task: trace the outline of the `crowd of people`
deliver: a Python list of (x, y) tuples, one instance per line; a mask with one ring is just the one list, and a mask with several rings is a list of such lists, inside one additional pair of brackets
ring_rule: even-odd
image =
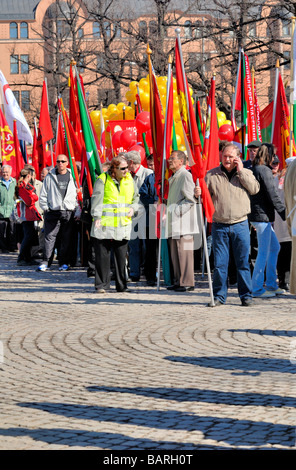
[[(195, 185), (183, 151), (173, 150), (167, 161), (169, 173), (167, 199), (160, 202), (156, 191), (153, 156), (148, 157), (144, 166), (140, 154), (134, 151), (121, 153), (103, 165), (103, 171), (96, 179), (91, 196), (85, 177), (82, 188), (77, 188), (66, 155), (57, 155), (56, 166), (42, 169), (40, 181), (36, 179), (35, 168), (28, 164), (24, 166), (17, 181), (12, 176), (12, 168), (6, 164), (2, 166), (0, 177), (0, 249), (2, 253), (18, 251), (17, 264), (21, 266), (34, 266), (40, 272), (48, 270), (56, 258), (60, 271), (66, 271), (80, 263), (87, 268), (87, 276), (94, 276), (95, 292), (102, 294), (109, 290), (114, 279), (116, 292), (129, 292), (129, 283), (140, 281), (143, 275), (148, 286), (156, 286), (158, 273), (159, 223), (164, 224), (170, 263), (170, 282), (166, 289), (177, 292), (186, 292), (195, 290), (196, 247), (195, 238), (202, 230), (198, 212), (202, 206), (202, 196), (199, 184)], [(213, 271), (213, 286), (214, 306), (225, 305), (229, 286), (236, 283), (242, 306), (251, 306), (254, 298), (270, 298), (288, 291), (296, 294), (296, 275), (293, 260), (296, 256), (293, 239), (296, 235), (296, 222), (293, 225), (296, 194), (295, 180), (296, 162), (294, 157), (286, 160), (285, 169), (279, 170), (280, 162), (273, 145), (256, 141), (249, 144), (249, 158), (243, 162), (237, 146), (230, 142), (219, 142), (220, 165), (207, 172), (205, 180), (215, 208), (212, 222), (206, 225)]]

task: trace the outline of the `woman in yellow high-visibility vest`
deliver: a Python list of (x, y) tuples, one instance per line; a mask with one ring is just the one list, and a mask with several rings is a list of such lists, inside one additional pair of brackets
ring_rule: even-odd
[(129, 172), (127, 162), (123, 156), (117, 156), (112, 159), (109, 170), (98, 177), (94, 185), (91, 201), (91, 213), (93, 220), (91, 231), (91, 236), (93, 237), (95, 257), (95, 290), (99, 293), (105, 293), (110, 287), (110, 257), (111, 251), (113, 249), (115, 270), (115, 285), (118, 292), (127, 292), (126, 260), (128, 241), (131, 237), (132, 219), (136, 212), (139, 198), (137, 189)]

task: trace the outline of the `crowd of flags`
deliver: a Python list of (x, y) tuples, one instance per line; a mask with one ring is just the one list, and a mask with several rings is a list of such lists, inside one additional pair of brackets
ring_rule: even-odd
[[(28, 160), (26, 144), (32, 145), (31, 162), (39, 179), (42, 168), (55, 164), (55, 155), (64, 154), (68, 155), (72, 174), (78, 188), (82, 187), (82, 178), (86, 178), (90, 196), (96, 179), (102, 170), (102, 165), (106, 159), (104, 137), (104, 121), (101, 122), (101, 139), (97, 135), (86, 102), (83, 81), (76, 68), (71, 62), (69, 76), (69, 108), (67, 113), (62, 98), (58, 97), (57, 107), (58, 111), (56, 130), (54, 135), (49, 112), (47, 82), (43, 81), (39, 120), (32, 133), (12, 91), (2, 72), (0, 70), (0, 82), (3, 103), (0, 109), (1, 156), (2, 163), (9, 163), (13, 169), (13, 176), (18, 178), (20, 171)], [(236, 84), (231, 105), (231, 122), (234, 132), (233, 142), (240, 147), (244, 159), (248, 158), (247, 145), (252, 141), (271, 142), (275, 144), (282, 167), (289, 156), (296, 155), (294, 136), (294, 127), (296, 127), (296, 113), (292, 117), (293, 129), (290, 125), (290, 111), (282, 78), (278, 67), (276, 67), (274, 90), (274, 99), (263, 110), (259, 109), (254, 71), (250, 69), (249, 57), (240, 49), (238, 64)], [(207, 220), (211, 222), (214, 209), (204, 178), (208, 170), (219, 165), (219, 128), (216, 105), (215, 74), (211, 80), (211, 85), (207, 98), (207, 113), (203, 119), (199, 101), (193, 102), (185, 72), (180, 37), (176, 37), (174, 60), (176, 81), (184, 139), (190, 168), (194, 182), (201, 187), (204, 213)], [(148, 46), (147, 50), (150, 85), (150, 127), (152, 146), (151, 150), (154, 156), (156, 186), (160, 200), (167, 198), (169, 172), (166, 162), (172, 150), (179, 149), (176, 140), (173, 104), (173, 89), (172, 56), (168, 62), (167, 91), (166, 106), (164, 110), (160, 97), (156, 77), (151, 58), (152, 53)], [(292, 97), (293, 103), (292, 114), (296, 108), (296, 86)], [(81, 174), (77, 170), (77, 161), (81, 166)], [(142, 144), (146, 148), (145, 134)], [(236, 116), (240, 116), (238, 128)]]

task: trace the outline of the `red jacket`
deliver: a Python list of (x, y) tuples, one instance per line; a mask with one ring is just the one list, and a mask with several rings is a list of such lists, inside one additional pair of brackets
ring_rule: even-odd
[(18, 189), (18, 194), (21, 202), (17, 204), (17, 210), (19, 217), (26, 221), (39, 221), (43, 219), (35, 206), (35, 203), (38, 199), (34, 186), (28, 183), (27, 185), (22, 181)]

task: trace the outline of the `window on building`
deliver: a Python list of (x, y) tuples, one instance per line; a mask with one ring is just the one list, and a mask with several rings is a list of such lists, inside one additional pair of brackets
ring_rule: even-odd
[(194, 26), (194, 37), (198, 38), (202, 37), (203, 33), (203, 25), (201, 21), (197, 21)]
[(29, 55), (27, 54), (21, 54), (20, 57), (20, 70), (22, 74), (28, 74), (29, 72)]
[(249, 37), (256, 37), (256, 25), (254, 24), (250, 24), (248, 30)]
[(110, 38), (111, 36), (111, 23), (108, 21), (104, 21), (103, 26), (104, 26), (104, 30), (107, 37)]
[(100, 38), (101, 36), (100, 26), (99, 22), (94, 22), (93, 25), (93, 36), (97, 38)]
[(156, 36), (158, 32), (158, 26), (156, 21), (150, 21), (149, 24), (149, 35), (152, 36)]
[(21, 106), (22, 110), (26, 111), (30, 109), (30, 91), (28, 90), (22, 90), (21, 93)]
[(18, 74), (19, 72), (19, 59), (18, 55), (11, 55), (10, 58), (10, 73), (13, 74)]
[(18, 37), (18, 27), (17, 23), (13, 22), (11, 23), (10, 24), (10, 39), (17, 39)]
[(70, 25), (67, 21), (63, 20), (57, 20), (57, 34), (60, 38), (64, 38), (69, 36), (71, 31), (70, 29)]
[(284, 69), (286, 70), (290, 69), (290, 59), (291, 59), (290, 55), (290, 51), (285, 51), (283, 52), (284, 60)]
[(99, 72), (100, 70), (105, 68), (105, 65), (106, 63), (104, 54), (99, 54), (97, 57), (97, 67)]
[(290, 19), (286, 19), (282, 20), (282, 36), (291, 36), (291, 23)]
[(147, 39), (148, 33), (148, 29), (146, 21), (140, 21), (139, 24), (139, 33), (140, 37), (145, 39), (146, 37)]
[(185, 38), (189, 39), (192, 38), (192, 28), (191, 21), (186, 21), (184, 24), (184, 34)]
[(18, 104), (20, 105), (20, 92), (16, 90), (17, 91), (13, 91), (13, 93)]
[(84, 32), (83, 28), (79, 28), (77, 34), (79, 39), (83, 38), (84, 34)]
[(29, 38), (28, 37), (28, 24), (25, 22), (21, 22), (20, 27), (20, 38), (25, 39)]
[(121, 23), (119, 22), (115, 22), (117, 23), (113, 23), (114, 29), (114, 33), (117, 38), (120, 37), (121, 37)]

